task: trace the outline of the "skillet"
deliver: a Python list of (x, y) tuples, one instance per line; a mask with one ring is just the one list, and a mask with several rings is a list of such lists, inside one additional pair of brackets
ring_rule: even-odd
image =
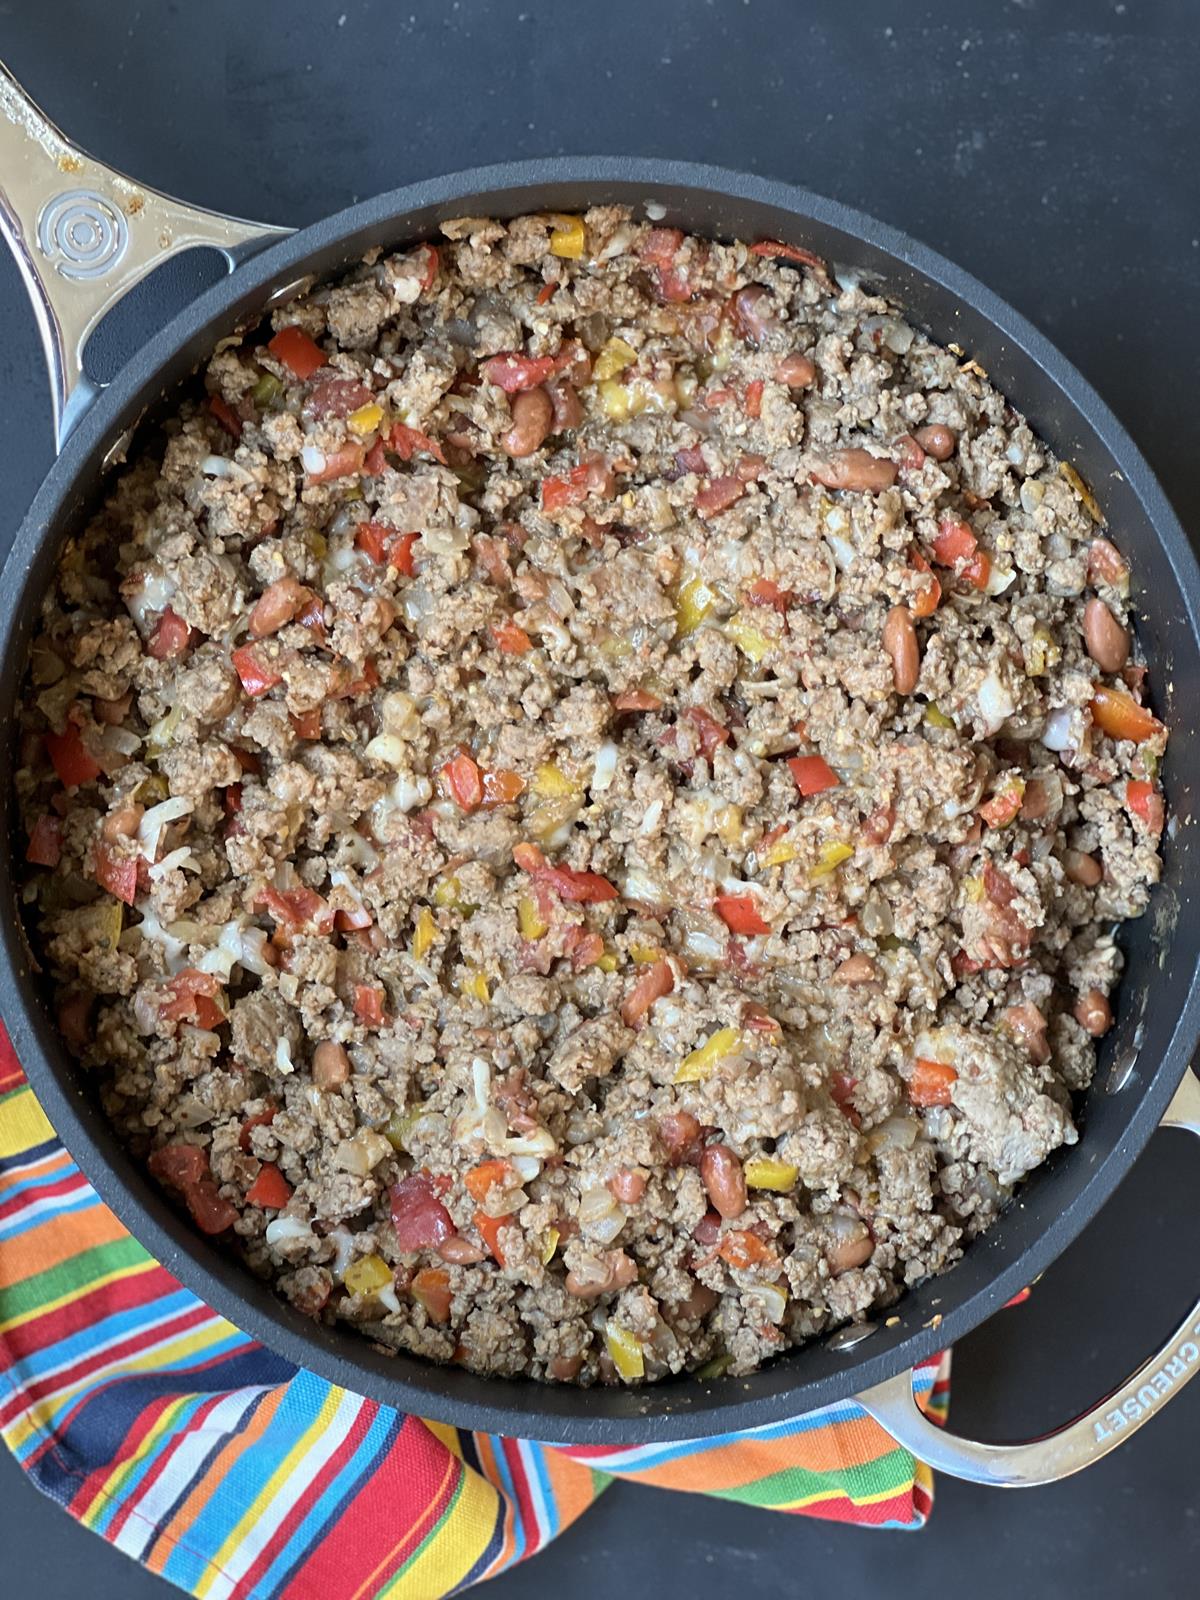
[[(195, 1294), (285, 1357), (363, 1395), (449, 1424), (561, 1442), (632, 1445), (709, 1436), (763, 1426), (855, 1398), (905, 1446), (954, 1475), (1010, 1486), (1054, 1480), (1097, 1460), (1143, 1424), (1200, 1367), (1200, 1301), (1128, 1381), (1082, 1416), (1034, 1442), (982, 1445), (934, 1428), (914, 1405), (911, 1367), (977, 1326), (1060, 1255), (1108, 1198), (1160, 1125), (1200, 1130), (1200, 1086), (1187, 1068), (1200, 1038), (1200, 995), (1192, 986), (1200, 951), (1200, 920), (1191, 905), (1192, 778), (1200, 763), (1200, 571), (1181, 527), (1136, 446), (1097, 394), (1037, 331), (975, 279), (907, 236), (828, 199), (766, 179), (677, 162), (595, 158), (548, 159), (480, 168), (399, 188), (294, 233), (191, 207), (130, 180), (73, 147), (0, 66), (0, 224), (29, 290), (50, 369), (58, 456), (17, 535), (0, 577), (0, 717), (14, 725), (34, 619), (65, 540), (95, 507), (108, 474), (226, 334), (255, 325), (272, 306), (357, 262), (372, 245), (395, 249), (433, 234), (446, 217), (627, 204), (638, 215), (713, 237), (777, 238), (812, 250), (895, 299), (914, 322), (979, 362), (1054, 449), (1093, 485), (1138, 583), (1138, 631), (1172, 736), (1162, 776), (1172, 823), (1164, 840), (1164, 878), (1145, 917), (1122, 930), (1127, 967), (1094, 1082), (1077, 1110), (1081, 1144), (1053, 1156), (953, 1270), (907, 1293), (885, 1324), (846, 1328), (743, 1378), (678, 1378), (642, 1389), (581, 1389), (473, 1374), (375, 1350), (357, 1331), (306, 1320), (190, 1227), (126, 1154), (60, 1039), (34, 972), (20, 923), (12, 849), (0, 852), (0, 1008), (30, 1082), (74, 1159), (127, 1228)], [(88, 335), (126, 291), (171, 255), (199, 247), (221, 252), (230, 273), (146, 343), (103, 390), (82, 369)], [(13, 747), (1, 745), (3, 830), (14, 838)]]

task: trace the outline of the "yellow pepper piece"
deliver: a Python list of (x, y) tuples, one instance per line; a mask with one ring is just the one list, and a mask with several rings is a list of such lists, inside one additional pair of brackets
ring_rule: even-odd
[(615, 377), (637, 360), (637, 353), (627, 342), (617, 337), (609, 339), (598, 355), (593, 366), (592, 377), (594, 381), (601, 382)]
[(467, 978), (462, 987), (462, 993), (485, 1004), (490, 1003), (490, 991), (486, 976), (481, 971), (476, 971)]
[(701, 577), (693, 576), (682, 585), (678, 592), (676, 604), (676, 618), (677, 630), (680, 635), (686, 635), (695, 631), (717, 604), (719, 596)]
[(1059, 468), (1060, 473), (1080, 499), (1089, 516), (1095, 523), (1103, 522), (1103, 513), (1091, 489), (1075, 468), (1066, 462), (1061, 462)]
[(732, 846), (741, 845), (744, 827), (742, 806), (730, 804), (720, 809), (715, 818), (716, 831), (725, 844)]
[(396, 1111), (382, 1130), (385, 1137), (395, 1150), (405, 1150), (407, 1139), (425, 1112), (424, 1105), (419, 1105), (406, 1112)]
[(1027, 676), (1042, 676), (1054, 669), (1062, 660), (1062, 649), (1049, 629), (1044, 624), (1034, 628), (1033, 634), (1025, 648), (1026, 672)]
[(315, 530), (308, 534), (308, 544), (314, 558), (319, 561), (324, 560), (328, 552), (328, 542), (325, 535)]
[(576, 797), (582, 794), (582, 788), (565, 774), (555, 762), (541, 764), (535, 771), (532, 786), (534, 793), (543, 798), (557, 798)]
[(748, 618), (738, 612), (725, 624), (724, 630), (727, 636), (731, 638), (741, 652), (755, 663), (761, 662), (774, 646), (774, 641), (765, 634)]
[(432, 897), (435, 904), (441, 907), (452, 907), (457, 906), (460, 886), (457, 877), (451, 876), (441, 879), (435, 886)]
[(610, 420), (620, 422), (639, 414), (647, 408), (647, 395), (643, 389), (611, 380), (599, 382), (598, 391), (602, 408)]
[(633, 1333), (617, 1324), (612, 1318), (605, 1323), (605, 1340), (608, 1353), (620, 1377), (627, 1382), (644, 1377), (644, 1357), (642, 1343)]
[(560, 1238), (559, 1230), (552, 1227), (547, 1230), (543, 1238), (540, 1258), (543, 1264), (548, 1264), (552, 1259), (556, 1251)]
[(636, 965), (651, 965), (663, 955), (661, 948), (638, 943), (630, 947), (630, 957)]
[(954, 721), (939, 709), (935, 702), (929, 702), (925, 708), (924, 720), (927, 725), (941, 729), (951, 729), (955, 727)]
[(438, 928), (432, 913), (428, 907), (422, 906), (417, 912), (412, 952), (414, 960), (422, 961), (438, 937)]
[(355, 1261), (345, 1272), (344, 1284), (349, 1291), (357, 1295), (372, 1295), (393, 1283), (393, 1271), (379, 1254), (371, 1254)]
[(692, 1082), (704, 1080), (711, 1075), (719, 1061), (740, 1049), (743, 1043), (743, 1036), (738, 1028), (726, 1027), (715, 1031), (704, 1044), (684, 1058), (673, 1077), (675, 1082)]
[(595, 964), (599, 969), (607, 973), (614, 973), (618, 968), (618, 960), (615, 954), (609, 951), (605, 951), (597, 960)]
[(552, 253), (559, 258), (577, 260), (583, 258), (586, 241), (586, 234), (584, 222), (581, 217), (564, 215), (553, 218), (557, 225), (550, 235), (549, 246)]
[(359, 501), (363, 499), (362, 489), (356, 484), (350, 484), (343, 488), (341, 498), (345, 501)]
[(764, 1156), (749, 1159), (744, 1165), (744, 1175), (747, 1183), (751, 1188), (765, 1189), (783, 1193), (789, 1191), (795, 1186), (798, 1176), (798, 1167), (771, 1157)]
[(518, 902), (518, 926), (523, 939), (532, 942), (542, 938), (548, 931), (549, 924), (544, 921), (532, 896), (521, 895)]
[(159, 774), (151, 774), (139, 784), (135, 792), (135, 798), (143, 805), (148, 807), (169, 797), (169, 788), (165, 779)]
[(384, 413), (381, 406), (374, 402), (369, 402), (351, 413), (347, 418), (348, 427), (355, 433), (364, 437), (376, 430), (382, 421)]
[(759, 868), (764, 869), (781, 865), (795, 858), (798, 853), (797, 847), (785, 839), (781, 839), (772, 844), (759, 858)]
[(580, 810), (583, 796), (577, 791), (572, 795), (559, 799), (547, 800), (532, 809), (526, 817), (526, 825), (529, 833), (536, 839), (543, 842), (552, 841), (554, 835), (571, 823)]
[(854, 847), (846, 843), (835, 843), (827, 846), (822, 850), (816, 864), (809, 874), (809, 881), (813, 883), (818, 882), (828, 877), (845, 861), (854, 855)]
[(982, 876), (967, 876), (963, 881), (964, 898), (969, 903), (979, 903), (983, 900), (985, 892)]
[(183, 713), (182, 703), (177, 703), (173, 709), (149, 728), (146, 738), (146, 753), (153, 757), (161, 754), (170, 746)]
[(632, 654), (633, 646), (628, 639), (610, 632), (605, 634), (599, 643), (601, 653), (614, 660), (622, 659)]

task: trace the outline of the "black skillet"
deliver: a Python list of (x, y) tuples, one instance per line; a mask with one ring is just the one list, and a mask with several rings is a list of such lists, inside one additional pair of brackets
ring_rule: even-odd
[[(1147, 915), (1123, 932), (1127, 969), (1094, 1084), (1080, 1106), (1081, 1143), (1052, 1157), (956, 1268), (906, 1295), (885, 1325), (849, 1330), (786, 1355), (748, 1378), (678, 1378), (643, 1389), (578, 1389), (494, 1378), (378, 1353), (352, 1329), (319, 1325), (292, 1311), (229, 1255), (194, 1232), (125, 1154), (59, 1037), (30, 964), (16, 907), (12, 854), (0, 851), (0, 1008), (36, 1093), (79, 1166), (133, 1234), (194, 1293), (290, 1360), (377, 1401), (461, 1426), (565, 1442), (641, 1444), (759, 1427), (856, 1397), (903, 1442), (945, 1471), (1006, 1485), (1048, 1481), (1088, 1465), (1133, 1431), (1200, 1365), (1200, 1304), (1128, 1383), (1081, 1418), (1034, 1443), (979, 1446), (931, 1427), (912, 1404), (911, 1367), (980, 1324), (1065, 1249), (1105, 1202), (1161, 1123), (1200, 1129), (1200, 1087), (1187, 1069), (1200, 1035), (1200, 997), (1193, 990), (1200, 925), (1190, 906), (1190, 842), (1200, 703), (1200, 574), (1184, 533), (1139, 451), (1101, 399), (1040, 333), (969, 275), (897, 231), (821, 197), (768, 180), (674, 162), (569, 158), (488, 167), (399, 188), (293, 234), (190, 208), (128, 180), (69, 145), (0, 67), (0, 221), (30, 290), (51, 369), (59, 452), (0, 575), (0, 714), (12, 724), (35, 616), (64, 540), (94, 505), (142, 419), (162, 410), (223, 335), (254, 322), (299, 287), (353, 265), (370, 246), (396, 247), (427, 237), (448, 216), (575, 210), (607, 201), (705, 235), (793, 241), (888, 291), (920, 326), (977, 360), (1044, 438), (1092, 484), (1138, 582), (1139, 633), (1171, 740), (1163, 775), (1171, 818), (1162, 884)], [(81, 350), (91, 328), (128, 288), (168, 256), (199, 245), (221, 250), (232, 272), (145, 345), (103, 391), (82, 375)], [(6, 829), (14, 835), (10, 742), (4, 741)]]

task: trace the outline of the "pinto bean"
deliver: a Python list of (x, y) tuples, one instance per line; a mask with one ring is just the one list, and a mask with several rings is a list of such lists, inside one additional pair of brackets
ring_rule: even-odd
[(748, 1203), (747, 1187), (741, 1161), (726, 1145), (716, 1144), (705, 1148), (700, 1161), (700, 1175), (712, 1203), (723, 1219), (732, 1220), (742, 1215)]
[(573, 384), (564, 379), (553, 379), (544, 386), (552, 402), (552, 432), (557, 433), (578, 428), (584, 419), (584, 409)]
[(779, 331), (781, 324), (771, 310), (775, 302), (771, 291), (762, 285), (750, 285), (737, 292), (734, 298), (734, 315), (738, 330), (743, 338), (760, 345), (769, 334)]
[(874, 1253), (874, 1240), (864, 1224), (861, 1233), (847, 1233), (838, 1237), (826, 1252), (826, 1257), (831, 1273), (835, 1276), (866, 1264)]
[(1128, 564), (1114, 545), (1106, 538), (1098, 537), (1092, 541), (1089, 549), (1088, 564), (1089, 581), (1094, 585), (1101, 583), (1114, 587), (1121, 587), (1127, 582), (1129, 574)]
[(1067, 849), (1063, 854), (1062, 861), (1064, 871), (1069, 880), (1082, 886), (1092, 888), (1102, 881), (1104, 874), (1103, 866), (1094, 856), (1077, 850)]
[(1074, 1016), (1087, 1033), (1094, 1037), (1101, 1037), (1110, 1029), (1113, 1020), (1110, 1004), (1100, 990), (1092, 988), (1081, 994), (1074, 1008)]
[(485, 1259), (485, 1251), (479, 1246), (459, 1235), (452, 1235), (439, 1243), (438, 1252), (442, 1259), (451, 1264), (462, 1265), (475, 1264)]
[(120, 726), (128, 714), (132, 700), (132, 691), (116, 699), (108, 700), (98, 698), (93, 700), (93, 711), (97, 721), (108, 726)]
[(842, 985), (855, 986), (875, 981), (879, 975), (877, 969), (870, 957), (860, 952), (843, 960), (834, 972), (833, 981)]
[(947, 461), (954, 453), (957, 442), (957, 437), (953, 430), (944, 424), (929, 424), (915, 431), (914, 436), (917, 443), (926, 454), (939, 462)]
[(1005, 1026), (1017, 1041), (1024, 1046), (1032, 1060), (1039, 1065), (1049, 1061), (1051, 1053), (1047, 1037), (1047, 1021), (1038, 1007), (1029, 1001), (1006, 1009), (1003, 1015)]
[(794, 352), (780, 359), (773, 374), (775, 380), (792, 388), (808, 388), (814, 383), (816, 376), (816, 365), (806, 356), (798, 352)]
[(114, 843), (120, 839), (131, 838), (136, 832), (144, 812), (143, 805), (131, 803), (109, 814), (102, 824), (102, 835), (107, 842)]
[(820, 462), (813, 466), (809, 474), (812, 480), (828, 488), (838, 490), (854, 490), (877, 493), (894, 486), (898, 475), (898, 467), (894, 461), (875, 456), (862, 448), (848, 448), (835, 451), (827, 462)]
[(622, 1249), (606, 1252), (600, 1259), (600, 1271), (595, 1274), (572, 1270), (567, 1273), (565, 1281), (567, 1292), (579, 1298), (594, 1298), (604, 1294), (614, 1292), (634, 1282), (637, 1276), (637, 1265)]
[(607, 1182), (607, 1186), (614, 1198), (623, 1204), (636, 1204), (644, 1195), (647, 1185), (646, 1175), (632, 1169), (624, 1168), (615, 1173)]
[(543, 386), (513, 395), (511, 402), (512, 425), (501, 439), (502, 448), (513, 458), (526, 458), (538, 450), (552, 429), (554, 417), (553, 401)]
[(657, 1119), (657, 1132), (672, 1165), (687, 1164), (701, 1136), (702, 1129), (699, 1120), (689, 1112), (681, 1110), (664, 1114)]
[(271, 583), (264, 591), (249, 614), (249, 630), (253, 637), (262, 638), (274, 633), (297, 615), (313, 597), (312, 592), (294, 577), (290, 576)]
[(920, 668), (920, 649), (911, 614), (906, 606), (896, 605), (889, 610), (882, 632), (883, 645), (892, 662), (895, 688), (897, 693), (905, 695), (912, 693), (918, 680)]
[(343, 1045), (329, 1040), (320, 1042), (315, 1048), (312, 1060), (312, 1074), (315, 1087), (324, 1090), (336, 1088), (348, 1081), (350, 1074), (350, 1062), (348, 1054)]
[(1128, 631), (1118, 622), (1104, 601), (1093, 597), (1084, 607), (1082, 629), (1088, 653), (1104, 673), (1114, 674), (1120, 671), (1128, 662), (1130, 643)]
[(549, 1375), (553, 1380), (563, 1382), (571, 1382), (576, 1378), (581, 1368), (583, 1361), (582, 1354), (573, 1356), (557, 1356), (552, 1359), (548, 1368)]
[(701, 1319), (716, 1306), (720, 1297), (716, 1291), (697, 1281), (686, 1299), (675, 1304), (675, 1313), (679, 1318)]

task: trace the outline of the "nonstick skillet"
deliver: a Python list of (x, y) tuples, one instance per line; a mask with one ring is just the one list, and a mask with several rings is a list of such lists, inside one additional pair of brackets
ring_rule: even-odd
[[(1160, 1125), (1200, 1130), (1200, 1085), (1187, 1068), (1200, 1036), (1200, 995), (1194, 991), (1200, 920), (1190, 898), (1193, 781), (1200, 767), (1200, 572), (1181, 527), (1138, 449), (1093, 389), (1024, 319), (966, 273), (896, 230), (814, 194), (768, 180), (674, 162), (574, 157), (480, 168), (396, 189), (293, 234), (188, 206), (130, 180), (71, 146), (0, 67), (0, 224), (28, 285), (50, 368), (58, 455), (21, 528), (0, 577), (0, 717), (13, 728), (33, 623), (64, 542), (97, 503), (107, 474), (227, 333), (255, 325), (271, 306), (356, 262), (370, 246), (396, 248), (428, 236), (448, 216), (577, 210), (608, 201), (694, 232), (721, 237), (778, 238), (809, 248), (888, 293), (940, 343), (955, 343), (981, 364), (1037, 431), (1093, 485), (1138, 582), (1138, 630), (1172, 735), (1163, 776), (1171, 821), (1164, 843), (1164, 876), (1147, 915), (1122, 930), (1127, 966), (1094, 1083), (1079, 1107), (1080, 1145), (1054, 1154), (955, 1268), (905, 1295), (885, 1324), (847, 1328), (743, 1378), (677, 1378), (643, 1389), (582, 1389), (491, 1377), (377, 1352), (357, 1331), (308, 1321), (251, 1276), (239, 1260), (195, 1233), (128, 1157), (62, 1042), (32, 969), (18, 914), (12, 849), (0, 852), (0, 1009), (34, 1089), (78, 1165), (132, 1233), (195, 1294), (286, 1357), (362, 1395), (451, 1424), (555, 1441), (634, 1444), (705, 1436), (757, 1427), (856, 1397), (899, 1441), (941, 1469), (976, 1480), (1012, 1485), (1050, 1481), (1090, 1464), (1131, 1434), (1200, 1367), (1200, 1300), (1131, 1379), (1081, 1417), (1032, 1443), (979, 1445), (933, 1427), (914, 1405), (911, 1367), (977, 1326), (1063, 1251), (1102, 1206)], [(230, 274), (146, 343), (106, 389), (83, 374), (82, 351), (90, 332), (125, 292), (167, 258), (200, 246), (221, 252)], [(13, 836), (12, 741), (2, 741), (4, 825)]]

